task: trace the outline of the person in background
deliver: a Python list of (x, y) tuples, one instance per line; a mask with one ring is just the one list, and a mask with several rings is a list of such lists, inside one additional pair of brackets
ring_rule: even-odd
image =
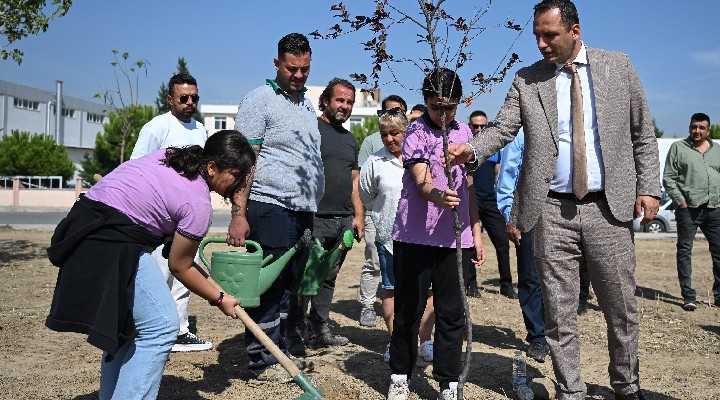
[[(195, 145), (204, 146), (207, 136), (204, 126), (199, 122), (192, 118), (197, 109), (199, 98), (196, 79), (187, 74), (176, 74), (169, 80), (167, 101), (170, 111), (154, 118), (142, 127), (132, 153), (130, 159), (137, 159), (162, 148), (190, 146)], [(172, 351), (191, 351), (208, 350), (212, 348), (212, 343), (201, 339), (190, 331), (188, 312), (190, 297), (190, 291), (170, 273), (167, 260), (162, 254), (162, 246), (155, 250), (152, 254), (163, 273), (171, 290), (180, 320), (180, 330)]]
[[(408, 380), (414, 371), (418, 351), (417, 340), (419, 323), (425, 308), (430, 282), (433, 291), (436, 322), (435, 329), (433, 377), (440, 385), (441, 400), (456, 400), (458, 379), (461, 371), (461, 356), (465, 318), (461, 286), (470, 262), (480, 265), (486, 260), (475, 198), (469, 194), (472, 189), (472, 176), (465, 165), (453, 166), (451, 173), (453, 180), (449, 182), (442, 163), (444, 125), (450, 143), (463, 143), (473, 138), (469, 126), (454, 119), (462, 93), (462, 83), (454, 71), (444, 68), (432, 72), (423, 80), (422, 91), (428, 111), (406, 129), (402, 147), (402, 156), (404, 168), (402, 192), (393, 229), (393, 258), (395, 278), (395, 314), (390, 345), (391, 382), (388, 391), (387, 400), (404, 400), (409, 396)], [(462, 227), (460, 232), (463, 257), (463, 276), (458, 272), (455, 227), (453, 208), (455, 208)]]
[(407, 116), (409, 124), (413, 122), (419, 118), (425, 113), (427, 109), (426, 105), (422, 104), (416, 104), (411, 110), (411, 111)]
[[(357, 143), (351, 132), (341, 126), (351, 116), (355, 99), (355, 86), (345, 79), (334, 78), (328, 84), (319, 97), (319, 108), (322, 113), (318, 119), (318, 127), (321, 134), (321, 150), (326, 186), (333, 189), (326, 191), (318, 207), (314, 221), (313, 236), (319, 239), (325, 249), (331, 251), (338, 243), (346, 230), (355, 229), (358, 242), (364, 237), (364, 211), (358, 190), (360, 172), (357, 160)], [(287, 340), (290, 353), (294, 355), (304, 355), (302, 333), (307, 333), (306, 344), (313, 349), (345, 345), (350, 341), (346, 337), (332, 334), (329, 327), (330, 310), (335, 288), (335, 282), (345, 259), (345, 252), (335, 262), (315, 296), (292, 296), (290, 306), (290, 312), (287, 323)]]
[[(500, 161), (500, 153), (499, 151), (481, 164), (473, 173), (473, 181), (478, 208), (478, 212), (481, 223), (490, 238), (496, 253), (498, 264), (498, 270), (500, 278), (500, 294), (511, 299), (517, 299), (517, 294), (513, 286), (512, 275), (510, 270), (509, 243), (505, 230), (505, 220), (498, 209), (496, 191), (496, 186)], [(470, 114), (469, 124), (474, 137), (482, 135), (481, 131), (487, 124), (487, 117), (484, 111), (476, 110)], [(480, 290), (477, 283), (476, 272), (474, 268), (470, 268), (467, 284), (467, 295), (473, 297), (480, 297)]]
[(530, 232), (521, 233), (510, 221), (510, 217), (518, 178), (522, 164), (525, 144), (523, 131), (520, 131), (514, 140), (505, 147), (502, 152), (497, 185), (497, 204), (506, 224), (506, 237), (514, 243), (516, 251), (518, 278), (518, 296), (524, 323), (527, 332), (526, 339), (528, 343), (527, 356), (539, 362), (544, 362), (549, 350), (545, 334), (545, 312), (541, 288), (533, 256), (533, 249), (532, 236)]
[[(277, 77), (266, 80), (266, 84), (251, 91), (239, 105), (234, 127), (246, 135), (258, 155), (257, 167), (246, 190), (239, 192), (231, 213), (232, 217), (227, 236), (228, 244), (234, 246), (244, 245), (246, 237), (260, 244), (264, 252), (278, 258), (298, 242), (306, 229), (312, 229), (314, 214), (325, 190), (317, 116), (311, 102), (305, 95), (305, 84), (309, 76), (312, 52), (307, 37), (298, 33), (291, 33), (279, 40), (277, 47), (277, 56), (274, 60)], [(266, 292), (260, 298), (260, 306), (247, 309), (248, 314), (283, 351), (287, 353), (287, 343), (283, 335), (290, 304), (291, 286), (303, 271), (307, 258), (307, 250), (303, 249), (296, 254)], [(246, 329), (245, 342), (249, 358), (249, 370), (259, 381), (292, 381), (291, 376), (252, 333)]]
[[(401, 147), (404, 134), (408, 124), (404, 112), (399, 108), (392, 108), (379, 117), (380, 132), (384, 147), (370, 157), (362, 167), (360, 182), (360, 195), (364, 204), (372, 204), (371, 217), (376, 228), (376, 245), (380, 263), (383, 290), (382, 305), (382, 312), (389, 334), (392, 335), (394, 314), (395, 281), (393, 267), (393, 250), (392, 231), (402, 187), (403, 170)], [(433, 362), (433, 342), (431, 338), (432, 330), (435, 322), (432, 295), (431, 291), (420, 322), (419, 333), (420, 343), (419, 355), (426, 361)], [(390, 361), (389, 343), (383, 356), (385, 363)]]
[(67, 216), (57, 226), (48, 249), (49, 260), (60, 269), (46, 326), (54, 331), (87, 333), (89, 343), (103, 350), (99, 396), (100, 400), (119, 399), (157, 399), (164, 367), (181, 327), (171, 292), (151, 251), (168, 239), (172, 239), (168, 262), (171, 273), (189, 289), (228, 316), (237, 318), (234, 308), (240, 304), (236, 299), (215, 289), (193, 265), (201, 239), (208, 233), (212, 219), (211, 191), (232, 201), (236, 192), (244, 187), (255, 162), (255, 155), (246, 139), (236, 131), (222, 130), (209, 137), (204, 148), (197, 146), (161, 149), (141, 158), (128, 160), (103, 178), (75, 203)]
[[(371, 215), (372, 203), (367, 203), (365, 213), (365, 261), (361, 269), (359, 289), (359, 298), (362, 306), (358, 323), (362, 326), (371, 327), (376, 326), (377, 316), (374, 307), (377, 296), (377, 291), (381, 278), (378, 254), (375, 244), (376, 238), (376, 230)], [(358, 164), (362, 167), (370, 156), (383, 148), (380, 132), (376, 132), (363, 139), (358, 155)], [(391, 109), (400, 108), (404, 114), (407, 110), (407, 105), (404, 99), (396, 95), (388, 95), (381, 103), (381, 110), (378, 110), (378, 115)]]
[(684, 140), (673, 142), (667, 155), (663, 177), (663, 183), (668, 196), (679, 205), (675, 211), (678, 234), (676, 247), (677, 269), (684, 310), (693, 312), (696, 308), (696, 293), (691, 284), (692, 268), (692, 248), (697, 229), (700, 228), (708, 242), (712, 261), (714, 305), (720, 308), (720, 150), (714, 141), (709, 138), (710, 130), (710, 117), (702, 112), (691, 115), (688, 137)]

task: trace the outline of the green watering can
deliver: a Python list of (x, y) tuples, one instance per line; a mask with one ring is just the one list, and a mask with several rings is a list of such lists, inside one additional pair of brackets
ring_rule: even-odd
[(223, 290), (239, 300), (243, 308), (250, 308), (260, 306), (260, 295), (266, 292), (296, 252), (302, 247), (310, 243), (311, 236), (310, 231), (306, 230), (301, 240), (278, 259), (270, 264), (273, 254), (263, 258), (262, 247), (256, 242), (246, 239), (246, 247), (255, 249), (255, 252), (221, 251), (213, 251), (212, 256), (212, 262), (208, 263), (204, 255), (204, 248), (209, 243), (226, 243), (226, 238), (205, 238), (201, 243), (199, 250), (200, 259), (208, 269), (213, 280), (218, 283)]
[(352, 248), (354, 236), (352, 230), (346, 230), (343, 234), (342, 239), (335, 249), (331, 251), (325, 250), (318, 239), (314, 238), (315, 244), (311, 250), (301, 279), (299, 279), (293, 288), (293, 292), (298, 295), (307, 296), (312, 296), (317, 295), (318, 290), (327, 277), (332, 267), (343, 252)]

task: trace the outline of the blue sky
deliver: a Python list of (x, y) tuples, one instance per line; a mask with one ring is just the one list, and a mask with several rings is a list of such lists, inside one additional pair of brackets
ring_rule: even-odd
[[(338, 22), (329, 8), (336, 1), (316, 0), (214, 1), (208, 2), (140, 0), (110, 1), (77, 0), (67, 16), (53, 22), (48, 32), (16, 43), (26, 54), (20, 67), (10, 61), (0, 61), (0, 79), (54, 91), (54, 80), (64, 80), (64, 94), (91, 100), (94, 93), (113, 82), (111, 49), (130, 52), (132, 59), (143, 58), (150, 62), (147, 77), (140, 80), (141, 103), (152, 104), (159, 86), (173, 74), (179, 56), (186, 57), (191, 73), (198, 79), (201, 103), (237, 103), (250, 90), (274, 75), (273, 60), (278, 39), (287, 33), (322, 31)], [(720, 119), (720, 27), (716, 20), (720, 13), (720, 1), (714, 0), (577, 0), (582, 29), (581, 38), (590, 46), (627, 52), (637, 69), (645, 88), (651, 111), (666, 136), (685, 136), (691, 113), (706, 112), (716, 124)], [(446, 4), (455, 16), (471, 16), (475, 10), (491, 6), (479, 24), (489, 28), (470, 44), (476, 57), (459, 71), (467, 94), (471, 92), (470, 77), (479, 72), (492, 73), (518, 34), (510, 30), (491, 27), (509, 18), (523, 26), (531, 16), (535, 0), (447, 0)], [(323, 85), (335, 76), (346, 77), (353, 72), (368, 73), (371, 60), (360, 44), (370, 38), (366, 33), (346, 35), (336, 40), (311, 40), (313, 59), (309, 85)], [(398, 79), (404, 87), (393, 83), (390, 74), (384, 74), (383, 95), (398, 93), (411, 105), (422, 101), (419, 92), (411, 90), (420, 86), (423, 72), (407, 63), (397, 68)], [(417, 29), (406, 24), (390, 34), (389, 53), (414, 59), (429, 58), (429, 47), (416, 43)], [(494, 87), (492, 93), (480, 95), (470, 108), (460, 107), (458, 117), (464, 120), (473, 109), (484, 109), (492, 118), (500, 108), (512, 76), (505, 82)], [(529, 24), (512, 49), (523, 60), (511, 72), (540, 58)], [(351, 13), (368, 15), (375, 4), (368, 0), (344, 0)], [(408, 9), (417, 9), (412, 0), (397, 0)]]

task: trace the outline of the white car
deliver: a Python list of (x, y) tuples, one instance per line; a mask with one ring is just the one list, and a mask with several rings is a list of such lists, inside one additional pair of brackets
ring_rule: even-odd
[(673, 232), (677, 231), (675, 216), (676, 203), (672, 200), (664, 193), (661, 198), (659, 210), (655, 218), (647, 224), (643, 226), (640, 223), (643, 217), (639, 217), (633, 220), (633, 229), (637, 232), (650, 232), (654, 233)]

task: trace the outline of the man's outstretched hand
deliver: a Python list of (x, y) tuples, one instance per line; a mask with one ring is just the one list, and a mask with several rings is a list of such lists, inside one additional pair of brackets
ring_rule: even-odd
[[(449, 148), (450, 161), (452, 165), (457, 165), (466, 163), (474, 157), (474, 153), (471, 146), (465, 143), (466, 144), (449, 144), (448, 148)], [(444, 168), (446, 161), (444, 155), (441, 159)]]

